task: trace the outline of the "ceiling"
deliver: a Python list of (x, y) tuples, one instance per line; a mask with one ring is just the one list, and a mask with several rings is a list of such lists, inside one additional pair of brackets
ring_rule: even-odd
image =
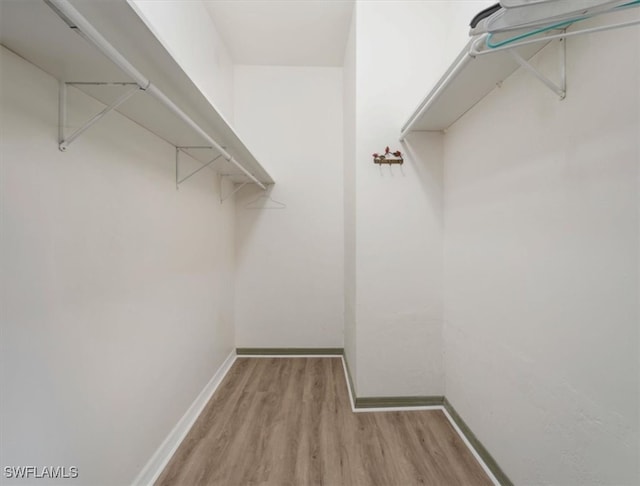
[(206, 0), (205, 3), (215, 23), (231, 54), (234, 64), (240, 64), (307, 66), (342, 66), (345, 48), (350, 26), (354, 0)]

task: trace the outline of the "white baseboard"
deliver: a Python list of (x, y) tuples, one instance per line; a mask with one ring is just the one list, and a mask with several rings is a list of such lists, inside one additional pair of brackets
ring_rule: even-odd
[(356, 397), (352, 396), (351, 389), (349, 385), (349, 376), (346, 364), (346, 360), (342, 356), (342, 361), (345, 378), (347, 385), (347, 391), (350, 400), (352, 412), (357, 413), (383, 412), (402, 411), (414, 411), (437, 410), (441, 410), (463, 442), (470, 451), (481, 467), (495, 486), (500, 486), (499, 482), (493, 473), (456, 423), (450, 415), (444, 406), (440, 405), (402, 407), (378, 407), (356, 408), (354, 403)]
[(352, 392), (349, 380), (349, 372), (347, 368), (346, 361), (344, 356), (341, 356), (342, 366), (343, 364), (343, 370), (347, 387), (347, 393), (349, 397), (352, 412), (356, 413), (355, 402), (355, 398), (352, 394)]
[[(186, 412), (140, 472), (131, 486), (151, 486), (158, 478), (220, 384), (235, 361), (237, 357), (235, 350), (229, 355)], [(301, 355), (297, 356), (287, 355), (246, 355), (245, 358), (284, 358), (301, 357), (316, 358), (320, 357), (341, 358), (351, 406), (352, 412), (357, 413), (420, 410), (441, 410), (459, 436), (474, 456), (495, 486), (501, 485), (444, 407), (440, 405), (430, 406), (404, 407), (381, 407), (357, 409), (354, 405), (354, 400), (348, 385), (348, 374), (344, 358), (336, 355)]]
[(162, 472), (177, 449), (214, 393), (217, 388), (224, 378), (236, 359), (236, 352), (233, 350), (200, 393), (183, 416), (174, 427), (132, 483), (133, 486), (152, 486)]
[(445, 407), (442, 407), (442, 411), (445, 416), (448, 420), (461, 439), (493, 483), (496, 486), (500, 486), (500, 483), (490, 469), (462, 431), (457, 424), (453, 419), (448, 412)]

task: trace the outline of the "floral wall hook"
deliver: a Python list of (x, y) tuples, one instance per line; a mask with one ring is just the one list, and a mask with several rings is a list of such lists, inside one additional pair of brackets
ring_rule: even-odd
[(377, 153), (373, 153), (373, 160), (375, 164), (403, 164), (403, 159), (401, 151), (399, 150), (392, 152), (388, 146), (385, 149), (384, 154), (381, 155)]

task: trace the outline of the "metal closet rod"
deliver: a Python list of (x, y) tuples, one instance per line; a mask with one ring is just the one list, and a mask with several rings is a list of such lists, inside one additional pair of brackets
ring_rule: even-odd
[(99, 33), (67, 0), (44, 0), (68, 25), (94, 46), (121, 69), (125, 73), (131, 77), (140, 88), (155, 97), (173, 112), (205, 140), (229, 162), (233, 164), (257, 185), (266, 191), (266, 186), (237, 161), (218, 143), (201, 128), (169, 98), (146, 78)]

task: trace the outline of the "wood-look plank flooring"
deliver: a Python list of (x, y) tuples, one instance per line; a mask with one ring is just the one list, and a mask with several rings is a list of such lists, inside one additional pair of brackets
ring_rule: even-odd
[(352, 413), (341, 358), (238, 358), (214, 395), (157, 481), (158, 486), (222, 485), (226, 486), (245, 485), (331, 485), (491, 485), (491, 482), (441, 411), (416, 411)]

